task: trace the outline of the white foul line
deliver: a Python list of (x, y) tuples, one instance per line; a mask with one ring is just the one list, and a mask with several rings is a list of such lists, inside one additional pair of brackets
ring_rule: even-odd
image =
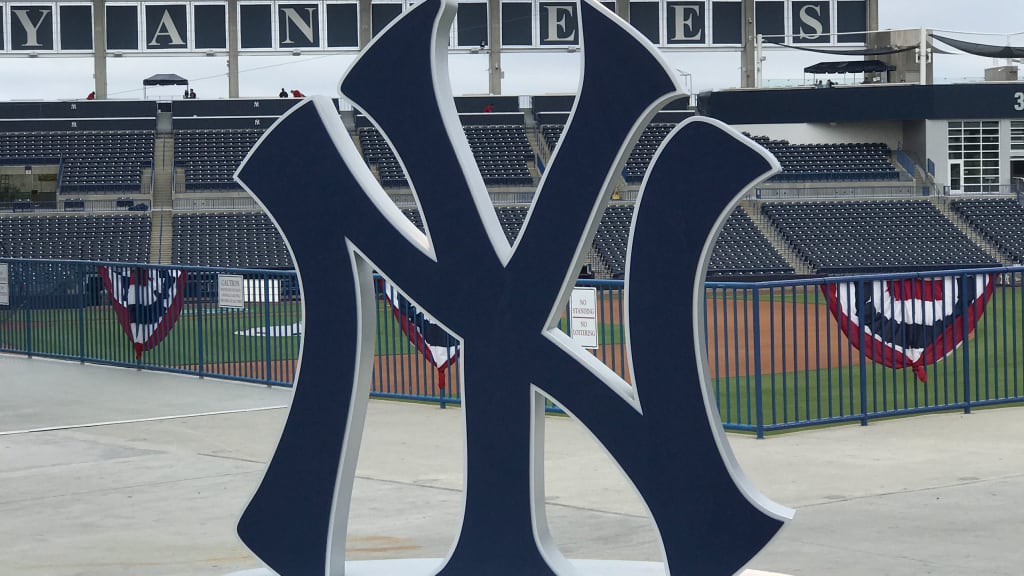
[(64, 425), (12, 431), (0, 431), (0, 436), (74, 429), (149, 422), (188, 418), (221, 415), (262, 411), (279, 409), (289, 407), (286, 405), (208, 412), (180, 415), (162, 416), (156, 417), (80, 424)]

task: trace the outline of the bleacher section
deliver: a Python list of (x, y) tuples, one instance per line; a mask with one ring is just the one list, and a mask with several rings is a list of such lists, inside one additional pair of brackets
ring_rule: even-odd
[(372, 167), (376, 168), (379, 181), (383, 187), (404, 187), (408, 186), (404, 171), (388, 144), (378, 130), (374, 127), (360, 127), (357, 132), (364, 159)]
[(889, 200), (885, 201), (816, 201), (765, 203), (761, 211), (777, 228), (785, 239), (815, 272), (823, 274), (947, 269), (998, 265), (983, 249), (973, 243), (928, 201)]
[[(499, 186), (515, 186), (530, 185), (534, 183), (527, 163), (535, 157), (522, 125), (464, 125), (464, 130), (485, 184)], [(366, 163), (376, 169), (379, 180), (384, 187), (403, 187), (408, 186), (405, 174), (390, 147), (376, 128), (364, 126), (356, 130)]]
[(751, 136), (753, 140), (766, 148), (780, 161), (783, 171), (770, 180), (774, 182), (899, 180), (899, 172), (891, 161), (891, 151), (885, 143), (840, 143), (818, 144), (791, 144), (785, 140), (773, 140), (763, 136)]
[(1016, 263), (1024, 263), (1024, 205), (1014, 199), (1002, 198), (1004, 199), (963, 199), (953, 200), (949, 205), (988, 241)]
[(422, 220), (420, 213), (417, 209), (413, 208), (405, 208), (401, 210), (405, 216), (422, 232), (424, 228)]
[(676, 124), (652, 123), (646, 127), (627, 160), (623, 173), (623, 176), (627, 183), (641, 183), (655, 152), (670, 131), (674, 128)]
[(186, 265), (268, 269), (289, 268), (293, 266), (284, 241), (268, 217), (263, 212), (210, 212), (206, 213), (176, 213), (173, 218), (173, 263)]
[(153, 157), (154, 132), (150, 130), (112, 130), (108, 131), (76, 131), (0, 132), (0, 164), (60, 164), (62, 172), (60, 191), (64, 193), (120, 193), (139, 192), (141, 187), (141, 173), (144, 166), (149, 166)]
[(511, 246), (514, 243), (525, 221), (528, 211), (527, 206), (498, 206), (495, 209), (503, 231)]
[[(503, 231), (510, 245), (513, 244), (525, 220), (527, 214), (528, 208), (524, 206), (496, 206), (495, 210)], [(424, 227), (422, 221), (421, 216), (418, 210), (413, 208), (406, 208), (401, 211), (419, 230), (423, 231)]]
[(56, 215), (0, 216), (0, 256), (19, 258), (67, 259), (124, 262), (149, 262), (150, 218), (148, 214), (105, 214), (101, 215)]
[[(777, 276), (794, 274), (794, 270), (757, 229), (754, 223), (742, 208), (737, 207), (729, 216), (712, 252), (708, 270), (708, 276), (721, 277)], [(594, 240), (594, 246), (613, 277), (621, 277), (624, 273), (629, 230), (633, 215), (633, 205), (609, 205), (606, 210)]]
[(593, 245), (611, 275), (615, 278), (621, 278), (625, 271), (625, 262), (629, 228), (633, 214), (633, 205), (612, 204), (606, 208), (595, 236)]
[[(150, 246), (151, 224), (159, 230), (161, 220), (140, 212), (95, 213), (86, 211), (124, 209), (130, 204), (157, 206), (157, 193), (147, 197), (155, 147), (161, 150), (171, 129), (174, 135), (174, 172), (160, 153), (153, 177), (154, 187), (166, 191), (157, 209), (175, 212), (160, 238), (171, 236), (174, 264), (269, 269), (293, 267), (283, 240), (266, 215), (254, 210), (232, 176), (245, 156), (267, 127), (299, 101), (291, 99), (227, 99), (209, 101), (121, 102), (0, 103), (0, 160), (8, 185), (0, 221), (0, 257), (148, 261), (151, 251), (167, 256), (167, 247)], [(709, 277), (716, 278), (794, 275), (793, 261), (802, 273), (831, 274), (942, 269), (997, 265), (994, 258), (973, 242), (927, 200), (856, 200), (868, 188), (879, 198), (902, 186), (918, 192), (902, 167), (895, 166), (886, 143), (795, 144), (762, 136), (752, 137), (777, 157), (784, 169), (767, 189), (786, 193), (758, 196), (760, 215), (737, 208), (729, 217), (710, 258)], [(512, 244), (522, 228), (535, 181), (534, 154), (545, 160), (543, 144), (533, 150), (534, 125), (549, 150), (556, 148), (575, 100), (571, 94), (533, 98), (534, 117), (528, 122), (518, 97), (465, 97), (457, 101), (461, 125), (495, 203), (495, 212), (506, 238)], [(677, 109), (659, 113), (643, 132), (627, 160), (610, 205), (595, 236), (593, 249), (603, 263), (599, 273), (620, 276), (624, 273), (628, 234), (634, 207), (628, 203), (665, 136), (692, 111)], [(1024, 264), (1024, 203), (1005, 197), (1000, 199), (956, 198), (949, 205), (1005, 257)], [(366, 161), (399, 205), (410, 204), (409, 185), (395, 155), (367, 117), (345, 110), (338, 112), (357, 138)], [(51, 188), (22, 195), (36, 186), (26, 186), (20, 166), (59, 165), (60, 197), (53, 201)], [(810, 198), (815, 189), (840, 191), (830, 200), (784, 202), (771, 199)], [(35, 182), (53, 183), (52, 169), (36, 170)], [(21, 209), (84, 211), (73, 213), (20, 213)], [(789, 262), (771, 245), (781, 236)], [(422, 229), (418, 210), (403, 210)], [(780, 236), (763, 237), (767, 226), (774, 226)], [(887, 132), (876, 137), (893, 143), (898, 136)]]
[(737, 207), (726, 221), (713, 249), (709, 266), (709, 275), (735, 277), (740, 276), (787, 275), (794, 274), (795, 270), (785, 260), (757, 228), (750, 216), (741, 208)]
[[(646, 173), (654, 154), (666, 136), (677, 125), (672, 123), (651, 123), (646, 127), (627, 160), (623, 173), (624, 180), (630, 184), (639, 184)], [(541, 127), (541, 134), (548, 148), (553, 152), (561, 136), (564, 126), (560, 124), (546, 124)]]
[(534, 183), (526, 163), (535, 157), (522, 125), (465, 125), (464, 130), (486, 185), (530, 185)]
[(175, 161), (184, 163), (186, 176), (185, 185), (186, 190), (236, 190), (241, 188), (234, 180), (233, 176), (239, 165), (251, 148), (263, 133), (263, 129), (255, 128), (243, 129), (191, 129), (175, 131)]
[(564, 128), (564, 124), (546, 124), (541, 126), (541, 134), (548, 149), (552, 152), (554, 152), (556, 146), (561, 137)]

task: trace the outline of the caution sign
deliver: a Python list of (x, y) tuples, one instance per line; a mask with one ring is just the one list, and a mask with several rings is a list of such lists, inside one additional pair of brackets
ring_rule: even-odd
[(244, 309), (245, 302), (244, 285), (244, 278), (240, 275), (218, 274), (218, 307), (230, 309)]

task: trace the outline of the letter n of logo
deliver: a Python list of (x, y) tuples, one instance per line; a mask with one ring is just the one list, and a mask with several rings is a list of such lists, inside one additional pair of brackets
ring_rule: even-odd
[[(467, 460), (463, 519), (457, 543), (437, 574), (444, 576), (546, 576), (572, 574), (572, 568), (552, 543), (543, 507), (543, 398), (551, 398), (590, 430), (632, 481), (656, 523), (669, 573), (722, 576), (735, 573), (774, 535), (790, 512), (757, 495), (735, 464), (704, 381), (702, 279), (715, 234), (741, 191), (779, 170), (777, 162), (759, 147), (714, 120), (687, 120), (671, 134), (656, 156), (637, 207), (627, 268), (627, 318), (632, 387), (557, 330), (557, 322), (616, 179), (643, 127), (667, 100), (680, 94), (674, 77), (651, 45), (596, 2), (580, 3), (580, 30), (584, 44), (583, 75), (573, 113), (539, 187), (523, 230), (513, 247), (505, 239), (458, 120), (448, 86), (446, 60), (448, 31), (456, 10), (455, 0), (426, 0), (390, 25), (362, 54), (343, 79), (340, 90), (378, 125), (398, 153), (424, 216), (426, 234), (418, 233), (374, 180), (328, 100), (314, 98), (295, 107), (268, 130), (236, 175), (267, 209), (286, 238), (298, 270), (303, 296), (305, 335), (291, 411), (266, 475), (239, 522), (239, 536), (259, 557), (281, 576), (342, 575), (349, 502), (368, 395), (376, 318), (371, 270), (378, 270), (461, 341)], [(664, 338), (663, 326), (693, 326)], [(665, 306), (666, 293), (690, 295)]]

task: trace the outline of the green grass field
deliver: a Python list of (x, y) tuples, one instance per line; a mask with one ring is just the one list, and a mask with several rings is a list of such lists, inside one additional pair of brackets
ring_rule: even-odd
[[(965, 402), (987, 402), (1021, 398), (1024, 394), (1024, 306), (1020, 292), (997, 288), (971, 338), (954, 352), (926, 368), (927, 381), (921, 382), (910, 368), (889, 368), (866, 359), (862, 366), (858, 349), (850, 346), (845, 336), (839, 336), (837, 331), (832, 334), (828, 362), (808, 370), (793, 370), (796, 360), (789, 361), (790, 370), (777, 372), (761, 371), (760, 380), (763, 421), (770, 425), (855, 416), (862, 414), (881, 414), (897, 411), (933, 409)], [(723, 422), (755, 425), (758, 376), (743, 374), (738, 370), (720, 365), (714, 385)]]

